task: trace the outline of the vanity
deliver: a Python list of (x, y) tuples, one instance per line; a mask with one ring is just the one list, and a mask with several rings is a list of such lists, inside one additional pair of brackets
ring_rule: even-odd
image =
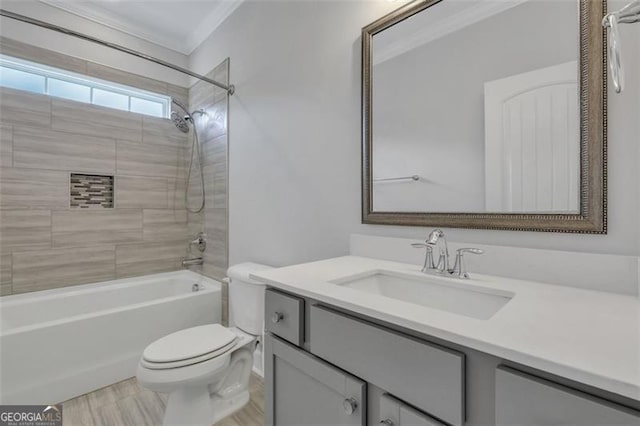
[(467, 280), (422, 273), (419, 266), (355, 256), (349, 256), (255, 273), (255, 278), (267, 282), (265, 328), (265, 422), (270, 425), (457, 425), (640, 425), (640, 304), (636, 298), (552, 285), (474, 274)]

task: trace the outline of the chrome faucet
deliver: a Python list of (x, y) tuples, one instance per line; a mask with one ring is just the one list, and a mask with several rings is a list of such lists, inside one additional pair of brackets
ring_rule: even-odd
[(205, 251), (207, 246), (206, 238), (206, 234), (202, 232), (199, 232), (194, 239), (190, 241), (189, 246), (189, 250), (190, 252), (192, 246), (196, 246), (197, 248), (201, 253)]
[[(468, 279), (469, 275), (466, 269), (464, 258), (464, 253), (469, 253), (479, 255), (485, 252), (477, 248), (461, 248), (456, 251), (456, 256), (454, 266), (450, 269), (450, 259), (447, 242), (443, 230), (436, 229), (429, 234), (424, 243), (412, 243), (412, 247), (419, 248), (425, 248), (425, 260), (421, 271), (424, 273), (436, 273), (449, 276), (456, 276), (461, 279)], [(440, 245), (440, 249), (437, 264), (434, 260), (433, 250)]]
[(441, 273), (449, 272), (449, 254), (447, 242), (443, 231), (439, 229), (436, 229), (430, 233), (426, 241), (426, 244), (434, 248), (437, 247), (439, 242), (442, 241), (442, 244), (439, 253), (438, 261), (436, 265), (436, 270)]
[(182, 268), (186, 268), (190, 266), (203, 265), (204, 261), (203, 257), (197, 257), (195, 258), (183, 258), (182, 261)]

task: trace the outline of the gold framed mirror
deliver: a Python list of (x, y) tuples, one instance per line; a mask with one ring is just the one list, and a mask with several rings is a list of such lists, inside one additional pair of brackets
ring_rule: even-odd
[(362, 28), (362, 223), (375, 224), (606, 234), (606, 142), (606, 100), (607, 92), (605, 42), (606, 35), (601, 23), (606, 11), (606, 0), (415, 0)]

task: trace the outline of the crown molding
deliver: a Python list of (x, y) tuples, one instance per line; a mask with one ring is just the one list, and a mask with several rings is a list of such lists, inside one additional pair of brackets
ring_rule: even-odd
[(530, 0), (511, 0), (507, 1), (487, 0), (478, 0), (474, 5), (469, 7), (462, 11), (430, 25), (426, 25), (419, 31), (410, 36), (389, 44), (382, 48), (374, 49), (373, 62), (374, 65), (382, 63), (409, 51), (466, 27), (519, 5)]
[(191, 53), (220, 25), (242, 4), (245, 0), (222, 0), (205, 18), (201, 23), (197, 26), (182, 40), (157, 32), (146, 31), (135, 25), (126, 22), (116, 14), (108, 11), (97, 10), (88, 3), (76, 1), (54, 0), (39, 0), (40, 2), (72, 14), (149, 42), (178, 52), (187, 55)]

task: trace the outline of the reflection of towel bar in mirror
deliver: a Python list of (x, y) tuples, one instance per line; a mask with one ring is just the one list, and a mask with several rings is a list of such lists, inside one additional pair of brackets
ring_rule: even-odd
[(413, 175), (411, 176), (396, 177), (386, 178), (379, 178), (373, 179), (373, 182), (398, 182), (407, 181), (412, 182), (421, 180), (419, 175)]

